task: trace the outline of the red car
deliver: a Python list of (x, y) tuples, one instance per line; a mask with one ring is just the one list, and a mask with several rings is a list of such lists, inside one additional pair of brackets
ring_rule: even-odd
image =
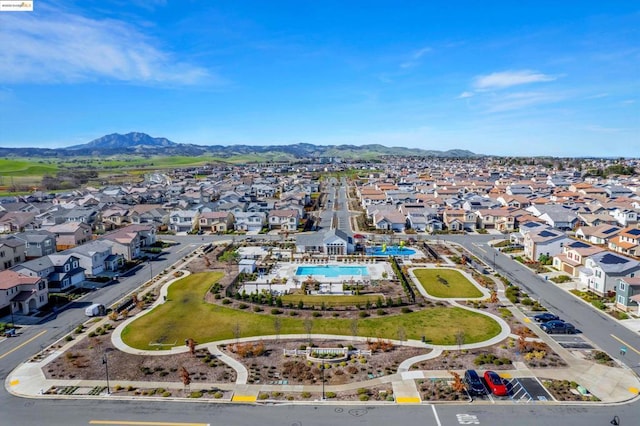
[(494, 395), (499, 396), (507, 396), (508, 392), (507, 388), (502, 379), (498, 374), (493, 371), (487, 370), (484, 374), (484, 379), (488, 387)]

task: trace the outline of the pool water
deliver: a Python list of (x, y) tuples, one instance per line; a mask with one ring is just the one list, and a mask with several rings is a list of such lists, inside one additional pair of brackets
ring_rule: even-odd
[(336, 266), (324, 265), (322, 266), (299, 266), (296, 271), (296, 275), (300, 276), (319, 275), (331, 278), (335, 278), (341, 276), (369, 276), (368, 268), (365, 266)]
[(382, 246), (376, 246), (367, 250), (367, 254), (375, 256), (404, 256), (416, 254), (416, 250), (404, 247), (390, 246), (392, 247), (386, 247), (386, 251), (385, 249), (384, 252)]

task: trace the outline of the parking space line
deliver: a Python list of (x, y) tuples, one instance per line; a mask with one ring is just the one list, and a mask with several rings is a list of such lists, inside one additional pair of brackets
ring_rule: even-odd
[(434, 415), (437, 425), (438, 426), (442, 426), (441, 422), (437, 413), (435, 405), (431, 405)]

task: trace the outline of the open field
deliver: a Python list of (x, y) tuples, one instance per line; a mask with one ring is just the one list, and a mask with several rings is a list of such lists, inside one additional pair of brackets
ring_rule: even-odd
[(299, 301), (303, 302), (305, 306), (320, 306), (324, 303), (325, 307), (349, 306), (366, 305), (368, 300), (373, 306), (378, 299), (386, 300), (385, 299), (384, 295), (378, 294), (354, 295), (301, 295), (292, 294), (288, 295), (283, 295), (282, 300), (285, 305), (290, 303), (297, 305)]
[[(235, 338), (276, 334), (274, 319), (277, 315), (258, 314), (205, 302), (204, 295), (213, 284), (222, 277), (222, 273), (203, 273), (191, 275), (176, 282), (169, 289), (167, 302), (128, 325), (122, 332), (123, 341), (130, 346), (141, 349), (158, 349), (153, 343), (163, 343), (166, 350), (173, 345), (183, 345), (186, 338), (192, 338), (201, 343)], [(487, 316), (460, 308), (437, 307), (404, 314), (357, 320), (357, 334), (361, 336), (397, 339), (401, 330), (408, 339), (419, 339), (424, 335), (428, 342), (435, 344), (456, 344), (455, 334), (462, 332), (466, 343), (483, 341), (495, 336), (500, 332), (499, 324)], [(280, 317), (280, 334), (323, 334), (352, 335), (353, 320), (338, 318), (326, 318), (327, 312), (322, 318), (304, 319), (288, 316), (283, 312)], [(311, 330), (307, 330), (304, 324), (311, 325)], [(264, 312), (271, 312), (268, 306)]]
[(440, 298), (475, 298), (482, 297), (483, 293), (463, 275), (458, 271), (451, 269), (437, 268), (439, 269), (416, 269), (412, 271), (423, 287), (430, 295)]

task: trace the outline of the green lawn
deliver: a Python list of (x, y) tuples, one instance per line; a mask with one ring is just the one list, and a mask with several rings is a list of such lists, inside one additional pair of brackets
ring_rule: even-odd
[(425, 290), (432, 296), (440, 298), (477, 298), (483, 296), (482, 292), (463, 275), (459, 271), (452, 269), (439, 269), (415, 269), (413, 272)]
[(355, 306), (360, 305), (365, 306), (368, 300), (373, 306), (380, 297), (384, 301), (384, 295), (368, 294), (366, 295), (286, 295), (282, 296), (282, 300), (285, 305), (291, 303), (296, 306), (301, 299), (305, 306), (315, 306), (320, 307), (324, 301), (326, 307), (347, 306)]
[[(169, 288), (168, 301), (128, 325), (122, 332), (123, 341), (130, 346), (141, 349), (159, 349), (149, 344), (156, 342), (168, 344), (183, 345), (186, 338), (191, 338), (201, 343), (235, 338), (234, 329), (238, 325), (242, 337), (274, 335), (274, 316), (267, 314), (257, 314), (244, 310), (238, 310), (204, 302), (203, 296), (213, 283), (220, 279), (222, 273), (203, 273), (188, 276), (176, 282)], [(455, 334), (460, 331), (464, 332), (465, 343), (484, 341), (500, 333), (500, 325), (487, 316), (460, 308), (436, 307), (406, 314), (362, 319), (358, 319), (358, 335), (385, 338), (397, 338), (399, 329), (403, 328), (407, 338), (416, 339), (426, 336), (429, 342), (436, 344), (456, 344)], [(313, 318), (311, 334), (324, 333), (352, 336), (350, 319), (330, 318), (326, 312), (322, 318)], [(303, 320), (282, 314), (281, 319), (281, 334), (306, 334)], [(271, 308), (265, 308), (265, 312), (269, 312)], [(169, 345), (161, 349), (170, 349)]]

